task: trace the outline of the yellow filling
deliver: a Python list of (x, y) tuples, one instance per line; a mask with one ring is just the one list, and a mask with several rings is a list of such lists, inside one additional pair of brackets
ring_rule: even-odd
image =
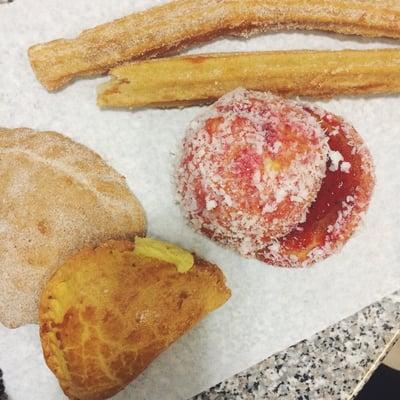
[(141, 256), (158, 259), (175, 265), (179, 273), (186, 273), (194, 266), (194, 258), (191, 253), (173, 244), (150, 238), (135, 237), (135, 243), (134, 254)]

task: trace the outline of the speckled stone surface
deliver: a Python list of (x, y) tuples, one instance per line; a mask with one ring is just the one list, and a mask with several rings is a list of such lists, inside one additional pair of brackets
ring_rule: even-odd
[(300, 343), (274, 355), (253, 367), (217, 385), (211, 389), (196, 396), (192, 400), (280, 399), (293, 400), (347, 400), (362, 379), (382, 352), (386, 344), (390, 342), (400, 327), (400, 291), (368, 307), (354, 315)]

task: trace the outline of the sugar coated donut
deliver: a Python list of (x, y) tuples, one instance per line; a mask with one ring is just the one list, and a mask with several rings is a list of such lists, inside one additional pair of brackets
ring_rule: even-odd
[(298, 267), (310, 265), (329, 256), (342, 246), (353, 233), (369, 203), (374, 186), (373, 159), (355, 129), (340, 118), (315, 107), (287, 100), (271, 94), (238, 89), (224, 96), (191, 124), (184, 140), (177, 168), (176, 177), (178, 199), (190, 224), (199, 232), (247, 257), (253, 257), (276, 266), (289, 267)]
[(226, 95), (208, 109), (206, 113), (192, 123), (183, 143), (183, 149), (177, 170), (178, 196), (188, 219), (194, 228), (226, 246), (236, 249), (245, 256), (255, 257), (268, 243), (289, 233), (299, 224), (305, 220), (307, 211), (317, 196), (326, 172), (328, 149), (326, 136), (314, 116), (295, 103), (270, 94), (239, 89)]

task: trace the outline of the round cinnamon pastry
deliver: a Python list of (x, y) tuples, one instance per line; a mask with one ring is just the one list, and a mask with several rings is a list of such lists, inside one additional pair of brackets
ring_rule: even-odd
[(103, 161), (101, 157), (86, 147), (54, 132), (38, 132), (28, 129), (0, 129), (0, 183), (1, 191), (0, 216), (0, 322), (8, 327), (17, 327), (24, 324), (37, 322), (39, 297), (43, 286), (47, 279), (65, 260), (84, 246), (95, 246), (109, 239), (126, 239), (145, 233), (145, 217), (141, 206), (127, 186), (124, 178)]

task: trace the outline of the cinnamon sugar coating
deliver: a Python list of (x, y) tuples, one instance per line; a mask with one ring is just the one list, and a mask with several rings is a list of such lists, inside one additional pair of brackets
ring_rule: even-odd
[(0, 321), (3, 325), (13, 328), (29, 323), (36, 323), (38, 318), (38, 301), (43, 286), (48, 278), (66, 259), (85, 245), (96, 245), (110, 238), (128, 239), (145, 233), (146, 223), (142, 207), (127, 186), (124, 178), (102, 160), (98, 154), (62, 135), (54, 132), (38, 132), (28, 129), (0, 129), (0, 167), (1, 171), (0, 238)]
[(59, 89), (76, 77), (107, 73), (111, 68), (129, 61), (157, 56), (179, 50), (198, 43), (229, 35), (247, 36), (258, 32), (294, 29), (320, 30), (374, 37), (400, 38), (400, 3), (395, 0), (297, 0), (284, 1), (279, 0), (177, 0), (83, 31), (76, 39), (61, 39), (33, 46), (29, 50), (29, 58), (33, 69), (39, 81), (49, 90)]

